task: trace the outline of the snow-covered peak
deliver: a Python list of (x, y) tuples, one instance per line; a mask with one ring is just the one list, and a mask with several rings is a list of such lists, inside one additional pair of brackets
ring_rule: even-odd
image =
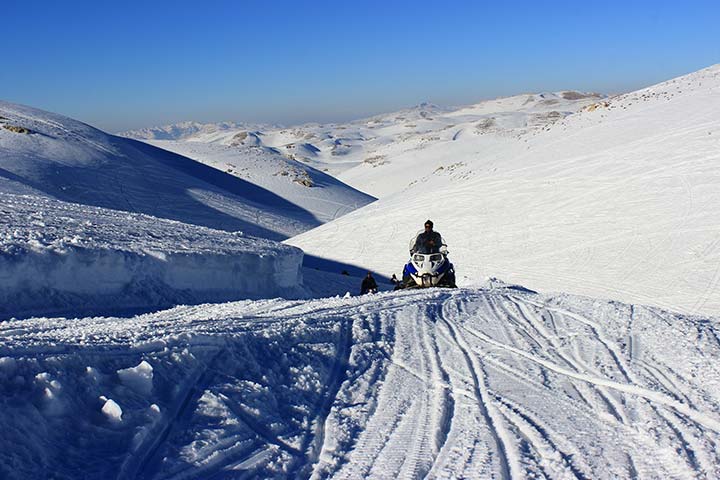
[[(386, 179), (384, 169), (372, 170), (368, 178), (368, 167), (373, 168), (389, 163), (384, 159), (402, 152), (409, 152), (471, 132), (476, 126), (480, 132), (490, 130), (492, 134), (506, 135), (544, 126), (601, 99), (601, 94), (567, 91), (520, 95), (483, 101), (476, 104), (449, 108), (426, 102), (404, 109), (344, 123), (322, 124), (310, 123), (293, 127), (255, 126), (227, 124), (221, 129), (215, 124), (191, 124), (187, 134), (176, 134), (173, 126), (151, 129), (154, 133), (144, 131), (126, 132), (125, 136), (150, 140), (170, 140), (228, 145), (249, 144), (274, 148), (290, 158), (304, 161), (319, 169), (335, 174), (343, 174), (341, 178), (349, 182), (358, 189), (377, 195), (388, 193), (383, 187), (378, 188), (372, 178), (374, 174)], [(422, 167), (433, 169), (439, 165)], [(343, 175), (348, 170), (354, 171)]]
[(230, 130), (251, 129), (255, 127), (242, 123), (231, 122), (203, 123), (188, 121), (156, 127), (145, 128), (123, 132), (118, 135), (139, 140), (188, 140), (194, 137), (202, 137), (226, 132)]

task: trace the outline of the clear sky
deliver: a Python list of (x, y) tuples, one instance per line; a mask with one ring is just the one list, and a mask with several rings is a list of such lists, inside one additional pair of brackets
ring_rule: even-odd
[(68, 115), (112, 132), (185, 120), (210, 121), (230, 120), (292, 124), (310, 121), (341, 121), (410, 106), (425, 101), (449, 106), (518, 93), (569, 89), (613, 93), (642, 87), (720, 62), (720, 1), (483, 1), (316, 1), (256, 0), (154, 1), (114, 0), (28, 1), (4, 0), (0, 6), (0, 98)]

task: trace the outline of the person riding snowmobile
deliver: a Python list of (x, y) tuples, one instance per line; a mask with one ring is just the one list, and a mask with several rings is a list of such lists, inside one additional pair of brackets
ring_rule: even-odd
[(410, 252), (411, 260), (404, 266), (402, 281), (397, 285), (397, 289), (435, 286), (456, 288), (454, 267), (447, 258), (447, 249), (440, 233), (433, 230), (433, 223), (430, 219), (424, 223), (424, 231), (417, 235), (411, 245)]
[(416, 237), (414, 245), (410, 252), (411, 254), (418, 253), (426, 254), (439, 253), (441, 248), (443, 245), (443, 241), (440, 233), (433, 230), (433, 223), (431, 220), (427, 220), (424, 225), (424, 231), (422, 232)]

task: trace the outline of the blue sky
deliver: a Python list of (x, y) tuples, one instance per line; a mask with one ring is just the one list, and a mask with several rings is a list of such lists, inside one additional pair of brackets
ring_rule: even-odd
[(206, 121), (230, 120), (292, 124), (310, 121), (341, 121), (410, 106), (425, 101), (452, 106), (522, 92), (574, 89), (609, 93), (632, 90), (720, 62), (720, 1), (537, 2), (429, 1), (214, 1), (36, 1), (3, 0), (1, 12), (0, 98), (61, 113), (111, 131), (189, 120)]

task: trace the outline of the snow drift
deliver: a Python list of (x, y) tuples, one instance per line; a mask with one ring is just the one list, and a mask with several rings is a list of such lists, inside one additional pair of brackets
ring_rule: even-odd
[(205, 301), (224, 301), (245, 298), (298, 294), (301, 281), (302, 252), (298, 249), (269, 241), (148, 216), (62, 202), (43, 197), (0, 194), (0, 318), (61, 310), (77, 314), (83, 311), (107, 312), (133, 308), (158, 307)]

